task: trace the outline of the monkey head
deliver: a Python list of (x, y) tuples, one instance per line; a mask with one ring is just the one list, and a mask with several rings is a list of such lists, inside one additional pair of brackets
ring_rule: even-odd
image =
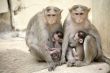
[[(76, 37), (75, 35), (74, 40), (79, 40), (78, 41), (79, 44), (83, 44), (84, 42), (84, 40), (87, 35), (88, 34), (82, 31), (79, 31), (76, 33)], [(75, 39), (75, 38), (76, 38), (77, 39)]]
[(63, 11), (58, 8), (53, 6), (49, 6), (47, 7), (43, 10), (44, 14), (47, 24), (51, 25), (57, 23), (59, 23), (61, 19), (61, 12)]
[(75, 47), (80, 44), (81, 45), (83, 45), (85, 37), (87, 36), (87, 33), (86, 33), (82, 31), (78, 31), (70, 40), (69, 42), (69, 46), (74, 48)]
[(57, 32), (53, 33), (52, 38), (53, 38), (53, 42), (54, 41), (62, 42), (63, 37), (63, 33), (59, 31), (55, 31)]
[(91, 9), (87, 7), (82, 5), (74, 5), (73, 7), (69, 9), (70, 14), (72, 19), (75, 23), (80, 24), (84, 22), (86, 18), (87, 19), (88, 18), (88, 14), (90, 10)]

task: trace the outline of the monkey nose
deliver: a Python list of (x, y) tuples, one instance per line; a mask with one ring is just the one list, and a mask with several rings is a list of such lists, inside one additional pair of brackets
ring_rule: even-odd
[(52, 14), (52, 16), (55, 16), (55, 14)]

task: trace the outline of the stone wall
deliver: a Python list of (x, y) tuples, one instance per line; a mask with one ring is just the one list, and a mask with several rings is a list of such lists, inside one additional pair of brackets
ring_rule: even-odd
[(110, 0), (92, 0), (92, 10), (93, 8), (92, 14), (93, 12), (92, 16), (92, 20), (94, 25), (96, 26), (100, 33), (102, 40), (102, 42), (103, 50), (105, 54), (110, 56), (110, 32), (109, 34), (110, 28), (110, 5), (109, 7), (110, 3)]

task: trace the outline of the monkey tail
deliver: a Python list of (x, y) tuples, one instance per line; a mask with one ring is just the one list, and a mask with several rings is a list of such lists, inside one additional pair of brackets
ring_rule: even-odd
[[(102, 62), (104, 62), (108, 64), (109, 64), (110, 67), (110, 58), (107, 58), (107, 57), (103, 55), (102, 58)], [(110, 68), (109, 71), (106, 73), (110, 73)]]
[(101, 59), (102, 61), (103, 62), (104, 62), (110, 65), (110, 58), (107, 58), (107, 57), (103, 55)]

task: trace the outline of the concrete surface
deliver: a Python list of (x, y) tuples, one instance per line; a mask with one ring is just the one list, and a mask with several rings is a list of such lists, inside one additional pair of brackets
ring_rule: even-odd
[[(37, 62), (33, 56), (29, 53), (28, 48), (25, 43), (24, 36), (23, 38), (24, 34), (22, 35), (18, 35), (23, 37), (15, 37), (16, 34), (18, 34), (17, 32), (15, 35), (9, 32), (9, 35), (8, 33), (6, 37), (6, 34), (4, 38), (2, 37), (0, 37), (0, 73), (108, 73), (106, 72), (110, 69), (109, 66), (105, 63), (94, 63), (90, 65), (82, 67), (68, 67), (65, 65), (59, 66), (55, 69), (56, 70), (52, 72), (48, 72), (47, 68), (47, 64), (45, 63), (41, 63)], [(11, 36), (12, 34), (12, 38)], [(13, 36), (14, 35), (14, 38)]]
[(34, 72), (32, 73), (107, 73), (109, 69), (109, 65), (108, 65), (105, 63), (94, 63), (92, 64), (87, 66), (79, 67), (67, 67), (66, 65), (60, 66), (55, 69), (56, 70), (52, 72), (48, 72), (48, 70), (46, 69), (40, 71)]

